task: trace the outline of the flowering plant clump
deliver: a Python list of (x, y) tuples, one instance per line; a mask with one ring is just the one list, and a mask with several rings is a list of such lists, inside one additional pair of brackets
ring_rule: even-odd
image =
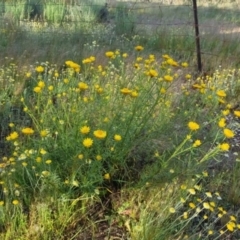
[[(123, 184), (140, 180), (145, 183), (147, 188), (160, 179), (161, 184), (175, 184), (174, 190), (167, 187), (165, 193), (176, 193), (177, 197), (164, 200), (163, 215), (158, 219), (169, 219), (160, 223), (165, 227), (164, 234), (170, 233), (176, 236), (159, 235), (161, 239), (178, 239), (182, 237), (166, 227), (166, 222), (178, 227), (181, 233), (187, 233), (191, 228), (196, 230), (194, 220), (203, 228), (202, 233), (205, 238), (211, 235), (222, 236), (226, 233), (237, 232), (239, 225), (234, 216), (220, 227), (215, 224), (214, 219), (220, 220), (226, 211), (219, 202), (220, 194), (204, 184), (207, 180), (205, 170), (215, 164), (224, 164), (223, 160), (235, 147), (233, 143), (237, 133), (236, 123), (231, 120), (238, 121), (240, 111), (232, 107), (228, 102), (231, 92), (225, 80), (216, 73), (211, 77), (193, 79), (194, 74), (188, 72), (189, 63), (178, 61), (166, 54), (160, 57), (156, 54), (147, 54), (142, 45), (132, 47), (133, 55), (119, 49), (105, 52), (100, 59), (92, 55), (78, 62), (67, 60), (62, 71), (54, 64), (47, 63), (25, 70), (23, 76), (27, 78), (25, 88), (20, 95), (13, 95), (21, 112), (19, 119), (15, 118), (10, 108), (8, 114), (3, 113), (3, 120), (8, 119), (6, 131), (2, 131), (7, 149), (1, 156), (0, 169), (0, 183), (4, 192), (0, 197), (0, 207), (4, 214), (22, 212), (26, 208), (32, 209), (32, 201), (41, 203), (44, 199), (53, 205), (68, 204), (73, 212), (79, 206), (84, 206), (81, 210), (84, 216), (89, 202), (84, 202), (88, 197), (93, 201), (113, 191)], [(8, 79), (9, 71), (1, 71), (0, 79)], [(137, 218), (135, 213), (131, 213), (131, 219)], [(0, 100), (3, 107), (7, 99)], [(140, 220), (127, 225), (139, 224)], [(9, 99), (9, 106), (14, 100)], [(189, 181), (192, 176), (196, 176), (193, 180)], [(209, 221), (208, 227), (205, 222)]]

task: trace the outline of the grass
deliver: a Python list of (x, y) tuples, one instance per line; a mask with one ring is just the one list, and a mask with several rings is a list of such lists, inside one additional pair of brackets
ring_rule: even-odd
[[(1, 24), (2, 36), (0, 46), (2, 53), (0, 75), (0, 116), (1, 120), (0, 131), (0, 185), (0, 238), (7, 239), (109, 239), (116, 237), (123, 239), (225, 239), (230, 238), (239, 239), (239, 149), (239, 92), (240, 88), (238, 62), (230, 59), (238, 52), (237, 37), (230, 38), (219, 32), (210, 36), (205, 32), (202, 36), (202, 47), (204, 51), (217, 52), (218, 58), (204, 55), (204, 73), (200, 76), (195, 70), (194, 40), (187, 24), (170, 28), (159, 25), (144, 27), (139, 23), (143, 17), (151, 23), (160, 16), (161, 22), (175, 24), (183, 14), (182, 22), (189, 21), (191, 17), (184, 6), (162, 6), (160, 13), (156, 7), (147, 9), (143, 12), (142, 3), (130, 13), (123, 3), (110, 8), (110, 24), (100, 24), (96, 22), (94, 12), (101, 7), (99, 2), (92, 2), (93, 6), (80, 5), (79, 10), (84, 11), (84, 15), (75, 14), (76, 9), (62, 5), (55, 8), (50, 1), (46, 6), (47, 25), (34, 22), (18, 23), (22, 18), (24, 2), (18, 5), (6, 5), (7, 13), (12, 11), (13, 17), (5, 15)], [(215, 6), (207, 8), (204, 4), (199, 10), (202, 21), (216, 21), (223, 12)], [(233, 9), (228, 11), (224, 21), (236, 25)], [(63, 18), (64, 7), (78, 21)], [(221, 37), (228, 41), (232, 44), (222, 44)], [(125, 20), (121, 21), (122, 13)]]

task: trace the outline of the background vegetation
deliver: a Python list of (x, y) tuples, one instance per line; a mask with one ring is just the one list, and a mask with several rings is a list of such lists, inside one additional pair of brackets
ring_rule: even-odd
[[(195, 48), (192, 9), (189, 1), (159, 2), (108, 2), (107, 19), (98, 18), (105, 1), (5, 1), (0, 3), (0, 49), (1, 53), (0, 62), (0, 158), (0, 235), (2, 239), (111, 239), (115, 237), (122, 239), (239, 239), (239, 142), (240, 92), (238, 31), (239, 25), (237, 2), (202, 1), (199, 10), (203, 64), (203, 73), (196, 72)], [(32, 4), (41, 5), (40, 17), (31, 19), (32, 9), (27, 7)]]

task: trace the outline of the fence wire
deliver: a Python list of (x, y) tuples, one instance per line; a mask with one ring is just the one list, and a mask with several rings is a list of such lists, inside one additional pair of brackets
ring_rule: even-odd
[[(125, 31), (130, 34), (134, 31), (134, 34), (144, 35), (145, 34), (150, 37), (157, 36), (164, 38), (169, 38), (173, 44), (165, 44), (163, 47), (167, 49), (176, 47), (177, 51), (187, 52), (192, 55), (196, 51), (194, 43), (196, 38), (194, 30), (195, 26), (193, 12), (193, 8), (191, 4), (176, 5), (178, 4), (165, 5), (162, 3), (123, 2), (116, 5), (108, 5), (107, 7), (97, 4), (76, 3), (70, 4), (51, 3), (43, 4), (41, 8), (35, 9), (38, 12), (31, 18), (34, 9), (33, 4), (0, 2), (0, 35), (2, 39), (13, 34), (32, 34), (36, 33), (44, 35), (52, 35), (67, 36), (72, 33), (66, 29), (66, 25), (70, 29), (76, 29), (80, 27), (92, 29), (92, 31), (82, 31), (81, 34), (87, 36), (92, 36), (101, 34), (97, 29), (113, 29), (122, 28), (122, 35)], [(218, 58), (222, 57), (222, 50), (226, 51), (226, 55), (234, 61), (238, 61), (240, 50), (237, 44), (240, 39), (240, 21), (239, 17), (240, 10), (240, 6), (230, 9), (222, 9), (215, 7), (209, 7), (199, 6), (198, 11), (199, 25), (201, 45), (201, 54), (207, 56)], [(188, 46), (177, 46), (177, 42), (181, 37), (190, 42)], [(227, 50), (230, 45), (237, 46), (233, 54)], [(108, 16), (104, 19), (99, 19), (99, 14), (101, 11)]]

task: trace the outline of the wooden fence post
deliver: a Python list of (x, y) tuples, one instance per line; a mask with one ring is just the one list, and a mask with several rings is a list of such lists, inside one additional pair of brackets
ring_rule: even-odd
[(199, 30), (198, 17), (197, 4), (197, 0), (193, 0), (193, 10), (194, 16), (195, 32), (195, 37), (196, 47), (197, 59), (197, 63), (198, 71), (201, 72), (202, 72), (202, 68), (201, 55), (200, 38)]

